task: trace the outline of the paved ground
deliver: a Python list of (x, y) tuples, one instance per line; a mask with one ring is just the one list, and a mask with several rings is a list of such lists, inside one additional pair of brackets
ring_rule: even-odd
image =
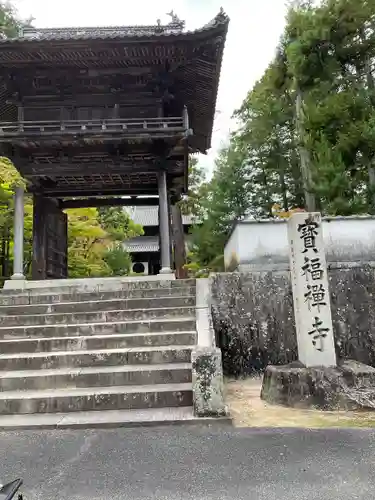
[(166, 428), (124, 429), (119, 430), (12, 432), (0, 433), (0, 479), (13, 479), (20, 475), (25, 481), (25, 500), (47, 499), (60, 500), (164, 499), (173, 500), (185, 499), (278, 500), (349, 500), (374, 498), (375, 492), (375, 430), (357, 430), (240, 429), (222, 428), (170, 427)]

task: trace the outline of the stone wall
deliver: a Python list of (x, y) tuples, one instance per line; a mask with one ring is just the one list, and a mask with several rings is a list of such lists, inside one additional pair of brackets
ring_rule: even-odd
[[(211, 278), (212, 306), (212, 313), (217, 345), (222, 349), (224, 374), (239, 376), (263, 371), (268, 364), (285, 364), (297, 359), (297, 350), (293, 311), (293, 304), (290, 280), (288, 271), (276, 271), (272, 272), (234, 273), (217, 274)], [(347, 267), (343, 265), (330, 265), (329, 276), (336, 350), (339, 358), (350, 358), (375, 367), (375, 272), (371, 265)]]

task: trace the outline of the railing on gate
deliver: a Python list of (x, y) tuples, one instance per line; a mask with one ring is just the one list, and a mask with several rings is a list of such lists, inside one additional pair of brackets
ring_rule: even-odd
[(114, 133), (148, 133), (148, 134), (164, 132), (168, 134), (182, 132), (184, 132), (186, 125), (184, 117), (170, 117), (166, 118), (128, 119), (79, 120), (53, 121), (28, 121), (6, 122), (0, 122), (0, 137), (19, 136), (45, 135), (91, 133), (97, 134)]

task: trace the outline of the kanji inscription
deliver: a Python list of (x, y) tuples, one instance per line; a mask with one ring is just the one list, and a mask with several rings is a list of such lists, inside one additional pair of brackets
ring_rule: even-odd
[(307, 366), (336, 366), (336, 358), (333, 333), (327, 270), (323, 241), (321, 217), (319, 213), (294, 213), (288, 221), (288, 233), (290, 248), (290, 260), (296, 328), (297, 332), (298, 352), (300, 361)]

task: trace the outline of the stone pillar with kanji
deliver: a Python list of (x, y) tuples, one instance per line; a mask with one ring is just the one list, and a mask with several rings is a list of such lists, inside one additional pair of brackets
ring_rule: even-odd
[(288, 234), (290, 253), (290, 266), (298, 350), (298, 358), (306, 367), (321, 366), (327, 367), (336, 365), (336, 359), (330, 301), (329, 287), (322, 229), (322, 222), (320, 213), (294, 213), (288, 221)]

